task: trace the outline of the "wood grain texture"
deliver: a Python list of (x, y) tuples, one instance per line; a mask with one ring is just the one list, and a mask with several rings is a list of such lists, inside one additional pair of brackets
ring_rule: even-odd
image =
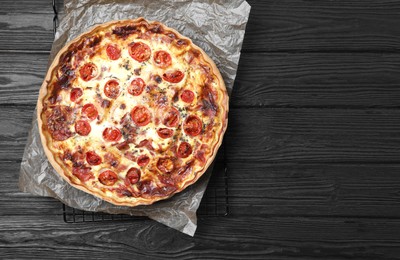
[[(38, 215), (55, 215), (60, 216), (62, 213), (62, 205), (60, 201), (56, 199), (48, 197), (43, 197), (26, 193), (20, 191), (18, 186), (21, 161), (17, 160), (18, 161), (0, 161), (0, 165), (2, 181), (0, 184), (0, 215), (8, 215), (6, 216), (21, 215), (29, 216)], [(215, 163), (213, 175), (210, 180), (206, 191), (204, 195), (202, 205), (198, 212), (203, 215), (214, 215), (218, 214), (222, 215), (225, 211), (225, 202), (224, 198), (225, 194), (223, 175), (223, 164), (218, 162)]]
[[(191, 238), (149, 220), (132, 222), (112, 223), (66, 224), (60, 223), (57, 216), (16, 216), (11, 219), (3, 216), (0, 220), (0, 228), (3, 232), (0, 238), (0, 247), (4, 258), (28, 258), (33, 255), (38, 258), (43, 259), (63, 258), (74, 259), (90, 258), (97, 259), (109, 259), (111, 254), (115, 259), (134, 259), (138, 258), (153, 259), (266, 259), (308, 259), (312, 258), (325, 259), (351, 258), (358, 259), (398, 259), (400, 241), (395, 238), (400, 230), (400, 224), (398, 220), (355, 219), (349, 218), (338, 219), (324, 218), (317, 219), (311, 218), (281, 218), (277, 217), (267, 218), (252, 217), (240, 218), (216, 218), (200, 219), (197, 233), (195, 237)], [(339, 228), (342, 232), (336, 232)]]
[(19, 160), (15, 160), (11, 161), (0, 161), (0, 165), (2, 181), (0, 183), (0, 216), (12, 216), (16, 215), (27, 216), (40, 215), (38, 216), (47, 215), (56, 215), (60, 216), (60, 220), (62, 220), (60, 214), (62, 214), (62, 204), (57, 200), (52, 198), (36, 196), (19, 191), (18, 185), (19, 173), (21, 161)]
[[(15, 106), (14, 104), (10, 106), (4, 106), (0, 107), (1, 111), (0, 116), (0, 161), (19, 161), (21, 160), (26, 143), (29, 131), (31, 130), (32, 124), (32, 119), (34, 114), (35, 106), (33, 105), (22, 106), (22, 105)], [(216, 161), (221, 162), (223, 159), (221, 154), (217, 154)], [(223, 147), (219, 150), (223, 151)]]
[[(29, 14), (53, 14), (52, 1), (50, 0), (17, 0), (19, 1), (11, 0), (2, 0), (1, 3), (2, 4), (1, 9), (1, 13), (8, 13)], [(55, 4), (58, 11), (63, 9), (63, 0), (55, 0)]]
[[(379, 1), (370, 0), (322, 1), (306, 1), (296, 0), (274, 1), (264, 1), (248, 0), (249, 4), (252, 6), (243, 47), (243, 52), (286, 51), (374, 51), (378, 50), (389, 51), (399, 51), (400, 29), (397, 25), (400, 21), (398, 14), (400, 8), (398, 2), (389, 0)], [(52, 15), (51, 2), (43, 0), (30, 1), (24, 0), (19, 6), (18, 1), (7, 0), (3, 6), (5, 14), (0, 14), (0, 40), (0, 50), (22, 50), (49, 51), (52, 41)], [(62, 1), (58, 0), (57, 5), (61, 12)], [(8, 13), (19, 13), (11, 18)]]
[(47, 69), (49, 54), (15, 53), (0, 53), (0, 60), (2, 61), (0, 64), (0, 104), (4, 105), (6, 104), (35, 105), (37, 101), (39, 89), (44, 79)]
[(235, 107), (323, 107), (367, 108), (382, 107), (396, 108), (400, 107), (400, 77), (398, 72), (400, 68), (400, 55), (396, 54), (346, 53), (301, 53), (297, 54), (285, 53), (243, 53), (241, 59), (231, 101), (231, 105)]
[[(400, 164), (387, 165), (355, 164), (298, 164), (288, 163), (266, 164), (242, 163), (228, 163), (229, 183), (229, 208), (231, 217), (246, 216), (260, 216), (268, 217), (272, 216), (339, 217), (363, 217), (400, 218), (400, 202), (399, 189), (400, 181), (397, 177), (400, 170)], [(41, 215), (46, 214), (59, 215), (61, 211), (61, 204), (55, 199), (35, 196), (20, 192), (17, 185), (20, 162), (12, 161), (8, 162), (4, 161), (0, 163), (3, 180), (0, 184), (0, 207), (4, 215)], [(213, 173), (222, 177), (222, 171)], [(213, 203), (213, 193), (208, 197)], [(222, 198), (222, 194), (216, 193)]]
[[(218, 218), (199, 218), (197, 234), (192, 238), (150, 220), (99, 223), (67, 224), (62, 222), (61, 205), (56, 199), (32, 196), (18, 191), (17, 183), (19, 167), (39, 88), (45, 74), (49, 52), (53, 38), (53, 11), (49, 0), (2, 0), (0, 15), (0, 176), (0, 258), (16, 259), (83, 259), (89, 257), (99, 259), (183, 259), (400, 259), (400, 199), (398, 174), (400, 169), (400, 77), (400, 26), (400, 3), (392, 0), (355, 0), (309, 1), (299, 0), (263, 1), (247, 0), (252, 6), (235, 87), (231, 101), (230, 123), (226, 137), (226, 153), (229, 175), (230, 216)], [(61, 10), (63, 0), (56, 0), (57, 8)]]
[(20, 161), (22, 157), (26, 142), (28, 133), (30, 129), (34, 110), (34, 106), (20, 106), (16, 107), (2, 107), (0, 115), (0, 161)]
[(229, 182), (229, 197), (230, 213), (234, 216), (238, 215), (259, 216), (330, 216), (341, 217), (345, 216), (360, 217), (398, 218), (400, 214), (400, 195), (399, 191), (400, 181), (398, 177), (400, 170), (400, 164), (329, 164), (275, 163), (271, 164), (249, 163), (237, 163), (233, 162), (228, 164)]
[[(53, 22), (54, 14), (51, 0), (38, 0), (34, 1), (30, 0), (21, 0), (17, 1), (11, 0), (1, 0), (0, 23), (0, 52), (14, 51), (27, 52), (25, 51), (44, 52), (49, 52), (54, 38), (53, 29)], [(61, 11), (63, 8), (63, 0), (55, 0), (56, 9)]]
[(246, 162), (251, 161), (255, 163), (272, 162), (358, 162), (362, 161), (369, 162), (399, 162), (400, 143), (400, 115), (397, 109), (374, 110), (356, 109), (283, 109), (279, 108), (267, 109), (231, 109), (229, 125), (226, 137), (228, 162)]
[(264, 1), (248, 0), (252, 7), (243, 47), (244, 51), (258, 52), (265, 51), (309, 51), (313, 52), (322, 51), (375, 51), (379, 50), (392, 51), (398, 51), (400, 39), (399, 16), (400, 7), (397, 1), (386, 0), (382, 1), (368, 0), (361, 0), (307, 1), (295, 0), (273, 1)]
[(49, 13), (40, 14), (30, 13), (17, 14), (13, 13), (6, 13), (4, 14), (0, 14), (0, 51), (20, 50), (21, 51), (43, 51), (47, 52), (50, 50), (53, 39), (53, 14)]
[[(289, 54), (285, 53), (271, 54), (259, 54), (247, 53), (242, 56), (231, 100), (231, 107), (239, 108), (244, 107), (305, 107), (322, 108), (331, 107), (354, 108), (400, 108), (400, 54), (337, 54), (327, 53)], [(38, 92), (47, 70), (48, 54), (28, 53), (0, 53), (0, 59), (4, 62), (0, 63), (0, 104), (36, 104)]]
[[(399, 144), (400, 140), (400, 111), (396, 109), (373, 109), (369, 110), (359, 109), (292, 109), (284, 108), (264, 109), (260, 108), (242, 109), (233, 108), (230, 112), (230, 120), (228, 130), (225, 138), (227, 143), (227, 162), (252, 162), (256, 163), (273, 162), (358, 162), (365, 161), (371, 163), (385, 162), (398, 163), (400, 150)], [(5, 160), (15, 160), (21, 158), (34, 110), (34, 106), (5, 106), (0, 114), (0, 159)], [(252, 129), (250, 135), (248, 129)]]

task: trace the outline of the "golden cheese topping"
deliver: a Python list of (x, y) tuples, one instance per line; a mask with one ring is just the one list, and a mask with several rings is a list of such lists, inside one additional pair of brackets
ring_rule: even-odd
[(62, 170), (62, 175), (74, 185), (88, 192), (119, 205), (130, 205), (149, 204), (160, 199), (167, 198), (197, 180), (206, 169), (215, 155), (226, 127), (227, 105), (227, 96), (224, 84), (215, 66), (209, 58), (186, 38), (159, 23), (149, 23), (143, 19), (132, 21), (114, 22), (97, 28), (79, 38), (61, 51), (48, 76), (49, 81), (44, 83), (44, 94), (38, 98), (43, 110), (39, 111), (42, 124), (41, 130), (48, 149)]

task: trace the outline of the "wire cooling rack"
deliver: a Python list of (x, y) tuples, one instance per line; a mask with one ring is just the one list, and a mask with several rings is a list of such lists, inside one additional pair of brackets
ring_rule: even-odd
[[(212, 176), (209, 182), (201, 203), (197, 212), (198, 216), (227, 216), (229, 213), (228, 186), (228, 169), (226, 163), (226, 145), (224, 141), (217, 157)], [(62, 206), (63, 218), (66, 223), (92, 222), (111, 221), (121, 221), (134, 220), (147, 219), (147, 217), (142, 217), (125, 215), (119, 214), (121, 215), (110, 214), (99, 212), (89, 212), (75, 209), (63, 204)], [(55, 0), (52, 0), (52, 5), (54, 13), (53, 24), (53, 31), (55, 35), (58, 25), (58, 11), (56, 5)]]

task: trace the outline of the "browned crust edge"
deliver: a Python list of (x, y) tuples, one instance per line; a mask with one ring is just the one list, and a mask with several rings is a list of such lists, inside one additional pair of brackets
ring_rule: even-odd
[[(90, 30), (77, 36), (75, 39), (67, 43), (57, 54), (49, 68), (39, 92), (37, 107), (37, 117), (40, 136), (43, 148), (50, 163), (60, 176), (71, 185), (76, 188), (90, 194), (116, 205), (123, 206), (128, 206), (149, 205), (161, 200), (167, 199), (180, 192), (197, 181), (206, 171), (214, 160), (218, 150), (222, 143), (223, 137), (227, 127), (228, 121), (229, 99), (223, 79), (220, 72), (211, 58), (200, 48), (192, 42), (189, 38), (182, 35), (174, 29), (166, 26), (163, 23), (155, 21), (148, 21), (142, 17), (136, 19), (122, 20), (115, 20), (102, 24), (93, 26)], [(224, 96), (219, 105), (223, 110), (221, 114), (226, 116), (220, 120), (223, 125), (218, 135), (218, 141), (212, 148), (212, 152), (202, 170), (194, 173), (195, 177), (194, 178), (183, 183), (182, 187), (171, 194), (167, 196), (160, 196), (149, 198), (136, 198), (135, 202), (123, 202), (115, 200), (113, 197), (106, 197), (99, 193), (92, 191), (81, 185), (73, 182), (67, 177), (63, 169), (54, 157), (54, 155), (47, 146), (49, 136), (43, 132), (43, 127), (42, 114), (43, 106), (42, 102), (47, 93), (47, 87), (54, 69), (58, 65), (60, 57), (73, 44), (81, 40), (83, 37), (91, 35), (96, 31), (110, 26), (119, 24), (122, 25), (142, 22), (144, 21), (150, 24), (155, 23), (162, 25), (163, 29), (167, 29), (175, 33), (178, 37), (189, 41), (191, 47), (201, 52), (205, 61), (211, 66), (213, 71), (219, 82), (219, 85)]]

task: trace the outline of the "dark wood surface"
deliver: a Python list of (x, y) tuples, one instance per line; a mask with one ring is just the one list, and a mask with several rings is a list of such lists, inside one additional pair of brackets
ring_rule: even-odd
[[(150, 220), (123, 222), (69, 224), (63, 222), (60, 202), (53, 199), (33, 196), (19, 191), (17, 185), (20, 164), (39, 88), (44, 76), (53, 37), (53, 12), (50, 0), (1, 0), (0, 10), (0, 165), (2, 180), (0, 184), (0, 258), (75, 259), (93, 258), (102, 259), (322, 259), (400, 259), (400, 11), (400, 1), (385, 0), (309, 1), (295, 0), (273, 1), (248, 0), (252, 6), (237, 77), (231, 101), (230, 125), (226, 137), (226, 160), (229, 170), (230, 215), (226, 217), (201, 217), (198, 222), (198, 230), (192, 238)], [(62, 1), (58, 0), (57, 7), (62, 10)]]

